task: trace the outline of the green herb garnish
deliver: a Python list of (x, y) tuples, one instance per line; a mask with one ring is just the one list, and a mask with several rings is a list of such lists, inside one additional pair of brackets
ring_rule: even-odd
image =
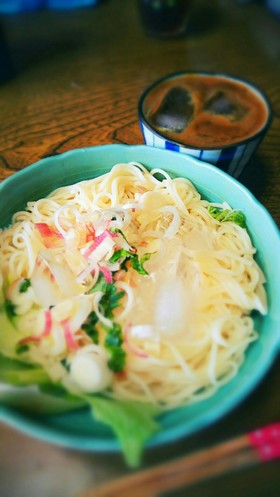
[(16, 316), (16, 306), (9, 300), (5, 300), (5, 310), (7, 314), (7, 315), (10, 319)]
[(109, 229), (112, 233), (116, 233), (121, 235), (128, 244), (129, 244), (129, 243), (125, 235), (122, 231), (121, 229), (117, 228), (111, 228)]
[(16, 347), (16, 352), (17, 354), (21, 354), (28, 351), (29, 350), (29, 346), (26, 344), (18, 344)]
[(112, 318), (113, 316), (113, 310), (120, 305), (120, 300), (124, 297), (125, 293), (124, 291), (118, 291), (118, 290), (114, 283), (107, 283), (104, 277), (101, 273), (96, 283), (87, 293), (90, 294), (95, 292), (100, 291), (104, 294), (101, 299), (99, 303), (103, 313), (105, 317)]
[(150, 258), (151, 254), (145, 254), (139, 261), (139, 258), (137, 254), (133, 252), (131, 252), (125, 249), (120, 249), (115, 252), (110, 259), (109, 262), (113, 263), (120, 260), (121, 259), (123, 259), (121, 267), (127, 271), (126, 264), (130, 259), (133, 269), (134, 269), (140, 274), (144, 275), (148, 275), (148, 273), (145, 269), (143, 265), (145, 261), (146, 261)]
[(121, 347), (111, 347), (109, 351), (111, 356), (108, 362), (108, 367), (115, 373), (124, 371), (123, 370), (125, 365), (126, 353)]
[(216, 207), (209, 205), (208, 207), (208, 211), (211, 216), (218, 221), (223, 222), (233, 222), (243, 228), (246, 228), (246, 220), (245, 216), (241, 211), (237, 211), (228, 209), (224, 209)]
[(99, 320), (97, 314), (93, 311), (92, 311), (85, 322), (81, 327), (93, 341), (93, 343), (98, 344), (99, 342), (99, 335), (96, 326)]
[[(120, 325), (114, 321), (112, 327), (109, 327), (100, 322), (95, 312), (91, 312), (86, 322), (82, 325), (82, 329), (91, 337), (94, 343), (98, 343), (99, 339), (97, 326), (97, 322), (106, 332), (106, 336), (104, 344), (109, 353), (110, 357), (108, 363), (108, 367), (114, 372), (120, 372), (124, 369), (126, 354), (122, 347), (123, 342), (122, 331)], [(88, 293), (92, 293), (98, 291), (100, 291), (104, 293), (99, 303), (103, 315), (107, 318), (112, 319), (114, 315), (113, 313), (114, 309), (120, 306), (120, 301), (125, 295), (125, 291), (119, 291), (114, 283), (109, 283), (104, 279), (104, 275), (100, 274), (96, 283)]]
[(150, 253), (146, 253), (148, 254), (144, 254), (144, 255), (139, 261), (138, 256), (136, 256), (131, 259), (132, 267), (140, 274), (144, 275), (148, 275), (148, 273), (145, 269), (143, 265), (146, 261), (150, 259), (151, 255)]
[(65, 358), (60, 361), (60, 362), (63, 367), (69, 372), (70, 370), (70, 366), (66, 359)]
[(123, 341), (122, 331), (120, 325), (117, 323), (113, 323), (112, 329), (102, 324), (103, 328), (106, 329), (107, 335), (104, 344), (108, 352), (109, 352), (110, 358), (108, 362), (108, 367), (114, 372), (121, 372), (124, 368), (125, 364), (126, 354), (122, 347)]
[(30, 286), (31, 286), (31, 282), (30, 279), (26, 278), (20, 283), (19, 290), (20, 293), (25, 293)]
[(114, 323), (112, 328), (110, 328), (106, 327), (107, 334), (105, 342), (105, 346), (109, 349), (111, 347), (121, 346), (123, 342), (123, 340), (121, 328), (119, 324), (115, 323)]
[(105, 317), (112, 319), (113, 317), (113, 310), (118, 307), (120, 306), (120, 301), (125, 295), (125, 291), (118, 291), (117, 287), (113, 284), (106, 284), (108, 285), (106, 291), (101, 299), (99, 303), (103, 313)]

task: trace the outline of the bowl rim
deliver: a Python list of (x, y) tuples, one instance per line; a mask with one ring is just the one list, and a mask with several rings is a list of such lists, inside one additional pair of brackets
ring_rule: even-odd
[[(144, 124), (154, 135), (166, 141), (183, 149), (188, 149), (198, 151), (214, 151), (230, 149), (230, 148), (245, 145), (258, 138), (259, 138), (259, 143), (265, 135), (272, 122), (273, 114), (271, 103), (264, 91), (255, 84), (245, 78), (230, 73), (202, 70), (184, 70), (176, 72), (170, 73), (156, 80), (147, 87), (142, 93), (138, 102), (138, 115), (140, 122)], [(241, 83), (248, 87), (258, 94), (264, 102), (267, 108), (267, 118), (262, 128), (251, 136), (245, 139), (225, 145), (213, 147), (197, 147), (192, 145), (188, 145), (169, 138), (155, 129), (148, 121), (143, 110), (143, 106), (146, 98), (150, 92), (152, 90), (162, 83), (170, 79), (174, 79), (185, 75), (195, 75), (202, 76), (204, 75), (212, 77), (220, 77)]]
[[(185, 165), (190, 164), (193, 171), (197, 168), (206, 173), (213, 174), (228, 182), (243, 194), (249, 204), (255, 204), (258, 212), (266, 217), (280, 245), (280, 233), (276, 224), (268, 210), (254, 196), (246, 187), (226, 173), (209, 164), (189, 156), (168, 150), (163, 150), (143, 145), (109, 144), (70, 150), (61, 154), (44, 158), (5, 179), (0, 186), (0, 194), (4, 185), (9, 187), (16, 179), (22, 179), (47, 166), (49, 162), (62, 162), (69, 157), (84, 154), (88, 151), (108, 152), (109, 158), (113, 160), (114, 150), (123, 151), (124, 160), (127, 160), (126, 153), (142, 151), (141, 159), (143, 163), (150, 158), (156, 162), (158, 155), (164, 154), (171, 159), (176, 157)], [(175, 424), (166, 428), (153, 436), (145, 446), (152, 448), (190, 436), (208, 427), (230, 413), (234, 409), (238, 407), (258, 385), (268, 372), (280, 351), (280, 342), (279, 335), (269, 339), (265, 361), (255, 370), (254, 375), (247, 378), (243, 385), (237, 386), (233, 392), (229, 385), (230, 392), (225, 397), (220, 407), (215, 403), (209, 409), (196, 419), (184, 422), (184, 429), (182, 432), (182, 423)], [(108, 437), (97, 437), (95, 433), (86, 437), (80, 434), (69, 433), (69, 429), (63, 430), (61, 428), (44, 423), (44, 416), (35, 417), (22, 413), (18, 410), (4, 405), (0, 402), (0, 420), (22, 432), (47, 442), (53, 443), (57, 445), (85, 451), (106, 452), (120, 451), (120, 446), (114, 435)], [(187, 167), (183, 172), (187, 178)], [(69, 184), (68, 180), (64, 178), (65, 184)], [(196, 184), (199, 180), (190, 180)], [(177, 409), (186, 409), (190, 405)], [(231, 383), (221, 387), (222, 389)], [(205, 177), (202, 173), (201, 178)]]

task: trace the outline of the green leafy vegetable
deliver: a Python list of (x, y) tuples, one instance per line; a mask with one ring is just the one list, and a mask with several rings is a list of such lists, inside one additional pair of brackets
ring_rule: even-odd
[(30, 279), (26, 278), (20, 283), (19, 290), (20, 293), (25, 293), (30, 286), (31, 286), (31, 282)]
[(97, 314), (93, 311), (92, 311), (85, 322), (81, 327), (87, 334), (92, 340), (95, 344), (99, 344), (99, 335), (98, 330), (96, 326), (99, 320)]
[(113, 316), (113, 310), (120, 305), (120, 301), (125, 295), (125, 291), (119, 291), (114, 283), (107, 283), (104, 277), (101, 273), (95, 285), (90, 289), (88, 293), (92, 293), (95, 292), (100, 291), (104, 294), (99, 303), (103, 313), (105, 316), (111, 319)]
[(121, 235), (127, 243), (129, 243), (126, 237), (122, 231), (121, 229), (117, 228), (110, 228), (110, 231), (113, 233), (117, 233)]
[(229, 222), (229, 221), (233, 222), (243, 228), (246, 228), (246, 220), (245, 216), (241, 211), (237, 211), (228, 209), (224, 209), (216, 207), (209, 205), (208, 207), (208, 211), (213, 218), (221, 222)]
[(113, 310), (119, 306), (120, 305), (120, 301), (125, 295), (125, 291), (118, 291), (117, 287), (113, 284), (106, 283), (108, 284), (107, 289), (105, 293), (101, 299), (99, 303), (104, 315), (112, 320), (113, 316)]
[(49, 382), (49, 378), (46, 372), (40, 367), (35, 366), (10, 358), (3, 356), (5, 355), (0, 354), (0, 381), (14, 385), (20, 386), (33, 385), (37, 385), (42, 383)]
[(111, 356), (108, 362), (108, 365), (109, 369), (116, 373), (122, 372), (124, 370), (126, 358), (126, 352), (121, 347), (117, 346), (111, 346), (109, 350)]
[[(53, 414), (71, 411), (88, 405), (91, 409), (94, 418), (111, 428), (118, 438), (127, 462), (131, 467), (139, 464), (144, 445), (159, 428), (159, 424), (153, 419), (161, 411), (153, 406), (129, 401), (121, 401), (108, 399), (99, 395), (73, 395), (69, 393), (60, 385), (52, 384), (46, 372), (41, 366), (25, 363), (23, 354), (17, 355), (25, 349), (19, 350), (18, 343), (27, 335), (17, 330), (15, 323), (15, 309), (12, 302), (5, 300), (3, 292), (0, 288), (0, 381), (11, 386), (0, 393), (1, 404), (15, 407), (21, 410), (25, 410), (42, 414)], [(122, 347), (123, 341), (122, 331), (119, 323), (113, 322), (112, 328), (106, 327), (102, 324), (106, 331), (105, 345), (110, 355), (108, 365), (115, 373), (124, 370), (126, 354)], [(114, 284), (107, 283), (101, 274), (99, 279), (90, 292), (103, 291), (103, 295), (99, 303), (105, 316), (112, 319), (114, 309), (120, 305), (125, 292), (120, 292)], [(97, 340), (96, 332), (97, 317), (94, 312), (84, 324), (85, 330), (92, 338)], [(24, 286), (27, 290), (28, 283)], [(142, 265), (145, 260), (141, 260)]]
[[(71, 395), (64, 389), (51, 384), (48, 376), (44, 370), (39, 366), (25, 363), (16, 359), (11, 359), (0, 353), (0, 381), (8, 385), (6, 389), (0, 391), (0, 400), (2, 404), (34, 413), (45, 414), (57, 414), (63, 412), (67, 412), (85, 406), (85, 401)], [(56, 392), (59, 391), (59, 396)]]
[(120, 325), (116, 323), (113, 323), (113, 327), (111, 328), (103, 326), (107, 330), (107, 335), (104, 344), (110, 355), (110, 358), (108, 362), (108, 367), (114, 372), (119, 372), (123, 371), (125, 364), (126, 354), (122, 347), (123, 341), (122, 331)]
[(137, 256), (133, 257), (131, 261), (132, 265), (133, 268), (140, 274), (144, 275), (148, 275), (148, 273), (145, 269), (143, 265), (144, 263), (145, 262), (150, 259), (151, 254), (146, 253), (140, 260), (139, 260)]
[(133, 269), (134, 269), (140, 274), (144, 275), (148, 275), (148, 273), (145, 269), (143, 265), (145, 261), (146, 261), (150, 258), (151, 254), (145, 254), (139, 261), (138, 255), (125, 249), (120, 249), (115, 252), (110, 258), (110, 262), (113, 263), (120, 260), (120, 259), (124, 259), (122, 263), (122, 268), (126, 269), (126, 264), (130, 259)]
[(7, 314), (7, 316), (11, 319), (16, 316), (16, 307), (10, 300), (6, 300), (4, 306), (5, 304), (5, 310)]
[(122, 333), (120, 325), (116, 323), (113, 323), (113, 327), (111, 328), (106, 327), (107, 331), (107, 336), (105, 342), (105, 346), (109, 348), (111, 347), (118, 346), (122, 345), (123, 341)]
[[(42, 414), (55, 414), (75, 410), (89, 404), (94, 418), (111, 428), (118, 438), (127, 462), (131, 466), (139, 465), (143, 447), (153, 434), (159, 430), (159, 425), (154, 418), (161, 411), (151, 405), (142, 404), (137, 402), (113, 400), (97, 395), (73, 395), (67, 392), (62, 386), (52, 384), (43, 369), (20, 361), (8, 358), (0, 354), (0, 381), (13, 385), (12, 389), (0, 393), (0, 400), (2, 404)], [(28, 389), (29, 384), (38, 386), (39, 390)]]
[(139, 465), (144, 445), (149, 440), (152, 435), (158, 431), (160, 427), (154, 418), (160, 412), (158, 408), (148, 404), (143, 404), (131, 401), (117, 400), (108, 399), (97, 395), (93, 396), (82, 396), (88, 403), (92, 409), (93, 415), (96, 419), (108, 425), (117, 436), (120, 443), (127, 462), (129, 466), (134, 467)]
[[(121, 326), (115, 322), (112, 323), (112, 327), (109, 327), (100, 322), (96, 314), (94, 312), (89, 315), (89, 319), (81, 326), (89, 336), (93, 336), (98, 341), (98, 331), (96, 325), (99, 324), (107, 333), (104, 345), (108, 351), (110, 356), (108, 363), (108, 367), (114, 372), (122, 372), (125, 366), (126, 353), (122, 347), (123, 342)], [(103, 314), (107, 318), (112, 319), (114, 316), (113, 312), (120, 304), (120, 300), (124, 297), (125, 293), (124, 291), (119, 291), (114, 283), (108, 283), (104, 278), (103, 274), (100, 274), (96, 283), (90, 291), (90, 293), (97, 291), (102, 291), (104, 294), (100, 300), (99, 304)]]
[[(0, 291), (0, 351), (0, 381), (12, 385), (10, 389), (0, 392), (0, 400), (2, 404), (15, 407), (19, 409), (44, 414), (53, 414), (71, 411), (89, 405), (95, 419), (110, 427), (119, 440), (127, 462), (131, 467), (139, 464), (144, 445), (159, 428), (159, 424), (153, 419), (161, 411), (153, 406), (129, 401), (120, 401), (108, 399), (98, 395), (73, 395), (67, 392), (62, 386), (52, 384), (46, 372), (41, 367), (25, 363), (17, 358), (16, 347), (20, 339), (24, 337), (13, 325), (6, 315), (4, 297)], [(121, 330), (118, 324), (114, 322), (113, 329), (107, 330), (106, 343), (111, 356), (110, 365), (114, 371), (122, 371), (124, 365), (125, 353), (121, 346), (122, 342)], [(33, 384), (39, 389), (33, 389)]]
[(18, 344), (16, 348), (16, 352), (17, 354), (21, 354), (28, 351), (29, 350), (29, 346), (26, 344)]
[[(16, 349), (18, 342), (25, 336), (19, 332), (15, 327), (13, 323), (9, 317), (7, 312), (6, 303), (2, 301), (2, 305), (0, 302), (0, 351), (5, 355), (11, 357), (17, 357)], [(1, 295), (0, 300), (1, 302)]]

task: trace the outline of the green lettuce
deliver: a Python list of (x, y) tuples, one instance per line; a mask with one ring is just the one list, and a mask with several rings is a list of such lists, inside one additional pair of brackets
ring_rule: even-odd
[(208, 211), (211, 216), (215, 219), (221, 222), (233, 222), (243, 228), (246, 228), (246, 218), (244, 214), (240, 211), (237, 211), (228, 209), (224, 209), (210, 205), (208, 207)]
[(93, 418), (103, 423), (109, 427), (119, 440), (124, 456), (128, 465), (134, 467), (140, 463), (143, 450), (146, 443), (160, 427), (154, 418), (160, 413), (159, 409), (154, 406), (131, 401), (115, 400), (96, 394), (91, 395), (79, 394), (74, 395), (66, 391), (61, 385), (53, 384), (47, 374), (41, 366), (27, 363), (22, 358), (17, 352), (18, 341), (24, 337), (15, 327), (13, 321), (9, 319), (5, 311), (4, 295), (0, 295), (0, 404), (10, 406), (22, 410), (29, 411), (39, 414), (57, 414), (88, 406), (91, 410)]
[[(23, 411), (29, 411), (34, 413), (47, 414), (55, 414), (78, 408), (85, 405), (85, 402), (78, 398), (70, 395), (65, 391), (59, 396), (54, 394), (56, 387), (52, 385), (49, 377), (43, 368), (37, 365), (29, 364), (17, 359), (7, 357), (0, 353), (0, 400), (2, 404), (18, 408)], [(63, 391), (59, 388), (60, 393)]]
[(27, 363), (7, 357), (0, 353), (0, 382), (7, 383), (13, 385), (19, 386), (38, 385), (49, 382), (49, 378), (46, 372), (39, 366), (39, 367), (27, 364)]
[(116, 435), (119, 441), (127, 463), (130, 467), (135, 467), (139, 465), (141, 461), (141, 457), (144, 445), (150, 439), (153, 434), (159, 430), (160, 426), (155, 420), (155, 416), (159, 413), (159, 409), (152, 405), (148, 404), (144, 404), (132, 401), (118, 400), (114, 400), (95, 395), (88, 395), (83, 397), (92, 409), (93, 416), (98, 420), (108, 425)]
[(10, 357), (16, 357), (16, 347), (20, 339), (23, 338), (22, 334), (17, 330), (13, 323), (12, 319), (8, 317), (6, 310), (6, 302), (4, 297), (3, 290), (0, 289), (0, 350), (3, 355)]

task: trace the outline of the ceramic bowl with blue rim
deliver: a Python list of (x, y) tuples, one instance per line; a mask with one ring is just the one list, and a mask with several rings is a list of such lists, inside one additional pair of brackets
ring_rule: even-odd
[[(147, 445), (153, 447), (187, 437), (217, 422), (245, 399), (257, 386), (268, 372), (276, 358), (280, 349), (280, 339), (279, 335), (280, 321), (279, 303), (280, 293), (280, 266), (279, 261), (280, 243), (279, 230), (268, 212), (249, 191), (231, 176), (213, 166), (186, 155), (143, 145), (138, 146), (118, 145), (114, 144), (74, 150), (60, 155), (45, 158), (4, 180), (0, 185), (0, 228), (7, 226), (11, 221), (13, 213), (24, 208), (28, 201), (42, 198), (57, 188), (102, 175), (109, 171), (115, 163), (136, 161), (142, 163), (148, 170), (160, 167), (173, 176), (187, 177), (206, 200), (221, 203), (226, 200), (233, 208), (242, 210), (246, 218), (248, 229), (257, 250), (256, 258), (266, 276), (266, 290), (268, 298), (268, 313), (264, 316), (257, 316), (255, 324), (259, 334), (259, 339), (251, 344), (246, 354), (246, 358), (238, 373), (231, 381), (224, 385), (212, 396), (199, 402), (181, 407), (165, 413), (160, 417), (160, 431), (153, 436)], [(16, 391), (16, 398), (8, 399), (5, 390), (0, 390), (0, 420), (29, 435), (62, 446), (87, 451), (101, 452), (120, 451), (120, 445), (112, 431), (93, 417), (87, 407), (68, 412), (61, 408), (60, 414), (52, 412), (51, 399), (46, 400), (47, 404), (42, 406), (44, 413), (40, 412), (37, 392)]]
[(169, 75), (151, 84), (144, 92), (140, 98), (138, 108), (140, 124), (146, 145), (154, 147), (173, 150), (212, 164), (235, 177), (239, 177), (266, 133), (271, 122), (272, 114), (270, 104), (264, 93), (253, 84), (238, 77), (220, 73), (200, 72), (192, 72), (186, 71)]

